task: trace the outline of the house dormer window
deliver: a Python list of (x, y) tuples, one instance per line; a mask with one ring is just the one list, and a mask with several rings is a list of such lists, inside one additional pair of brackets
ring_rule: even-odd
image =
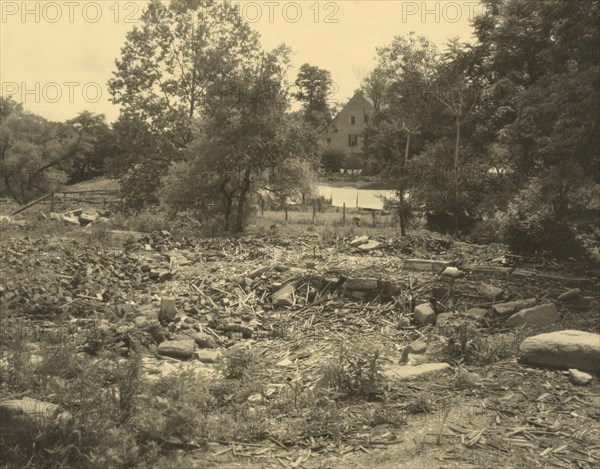
[(350, 121), (353, 126), (356, 122), (356, 120), (355, 116), (351, 116)]
[(364, 113), (364, 123), (368, 123), (368, 117), (367, 113)]

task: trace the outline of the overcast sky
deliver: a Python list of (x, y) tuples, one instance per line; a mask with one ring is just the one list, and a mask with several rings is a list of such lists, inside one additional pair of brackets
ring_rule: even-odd
[[(146, 1), (20, 1), (0, 0), (0, 69), (1, 95), (12, 94), (15, 99), (24, 103), (27, 109), (52, 120), (66, 120), (85, 110), (105, 114), (110, 123), (118, 117), (119, 108), (110, 103), (106, 87), (127, 32), (137, 24)], [(447, 39), (456, 36), (465, 41), (472, 40), (471, 17), (483, 9), (476, 1), (334, 1), (298, 1), (274, 1), (239, 2), (242, 14), (260, 34), (264, 48), (272, 48), (284, 42), (293, 49), (291, 80), (295, 79), (296, 69), (306, 62), (329, 70), (337, 87), (333, 99), (344, 103), (359, 86), (361, 79), (374, 67), (375, 49), (390, 43), (394, 36), (412, 31), (425, 36), (443, 47)]]

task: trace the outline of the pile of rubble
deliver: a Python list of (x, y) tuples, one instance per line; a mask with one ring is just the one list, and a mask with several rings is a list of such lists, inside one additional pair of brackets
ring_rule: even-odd
[(52, 212), (49, 214), (49, 218), (55, 220), (66, 222), (66, 223), (83, 227), (89, 226), (95, 223), (105, 223), (111, 215), (110, 210), (98, 209), (91, 209), (80, 209), (70, 210), (60, 213), (56, 212)]

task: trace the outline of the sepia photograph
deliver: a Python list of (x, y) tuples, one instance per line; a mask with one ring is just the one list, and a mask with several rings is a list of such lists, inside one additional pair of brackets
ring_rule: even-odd
[(591, 469), (600, 467), (600, 0), (55, 0), (0, 0), (0, 469)]

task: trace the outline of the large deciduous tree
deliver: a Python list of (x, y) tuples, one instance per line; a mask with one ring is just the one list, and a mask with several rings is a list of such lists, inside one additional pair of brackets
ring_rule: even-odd
[[(197, 178), (197, 184), (206, 184), (222, 201), (225, 228), (238, 232), (244, 228), (251, 198), (258, 190), (269, 187), (276, 188), (283, 182), (268, 177), (286, 174), (303, 161), (311, 163), (316, 153), (316, 146), (312, 130), (289, 114), (289, 98), (285, 79), (289, 61), (287, 48), (283, 46), (263, 55), (253, 63), (246, 64), (230, 77), (228, 85), (245, 91), (243, 96), (222, 95), (218, 93), (208, 93), (203, 116), (196, 126), (196, 137), (186, 152), (188, 160), (187, 167)], [(195, 205), (202, 193), (196, 193), (188, 203)], [(166, 189), (176, 204), (178, 198), (173, 190)], [(288, 191), (293, 190), (294, 182), (287, 177)]]
[(219, 2), (211, 0), (172, 0), (168, 5), (158, 0), (152, 0), (140, 19), (141, 24), (128, 33), (109, 86), (113, 102), (121, 105), (124, 112), (147, 124), (151, 132), (165, 135), (176, 148), (183, 148), (192, 141), (192, 121), (202, 113), (208, 89), (212, 92), (237, 94), (240, 90), (214, 87), (218, 83), (231, 83), (227, 80), (243, 63), (255, 60), (258, 52), (257, 35), (243, 19), (238, 9), (229, 1)]
[(76, 119), (67, 123), (51, 122), (38, 115), (25, 111), (22, 106), (10, 98), (0, 97), (0, 155), (1, 191), (20, 203), (24, 203), (35, 197), (55, 189), (66, 181), (76, 159), (85, 159), (85, 152), (90, 150), (94, 143), (89, 127)]
[(327, 70), (305, 63), (299, 69), (295, 83), (297, 91), (294, 96), (297, 100), (303, 103), (303, 107), (304, 119), (311, 125), (319, 130), (331, 120), (332, 116), (332, 111), (329, 105), (329, 100), (333, 85), (331, 73)]
[(378, 60), (376, 68), (367, 78), (364, 83), (365, 90), (373, 100), (376, 106), (376, 114), (368, 133), (369, 150), (387, 163), (384, 170), (396, 187), (399, 201), (398, 213), (402, 235), (406, 235), (407, 223), (410, 212), (409, 205), (406, 198), (408, 189), (411, 182), (409, 175), (409, 162), (412, 156), (414, 138), (421, 132), (423, 127), (431, 128), (432, 118), (432, 106), (427, 101), (427, 92), (435, 73), (439, 55), (436, 46), (425, 38), (412, 33), (404, 36), (396, 36), (390, 45), (377, 50)]

